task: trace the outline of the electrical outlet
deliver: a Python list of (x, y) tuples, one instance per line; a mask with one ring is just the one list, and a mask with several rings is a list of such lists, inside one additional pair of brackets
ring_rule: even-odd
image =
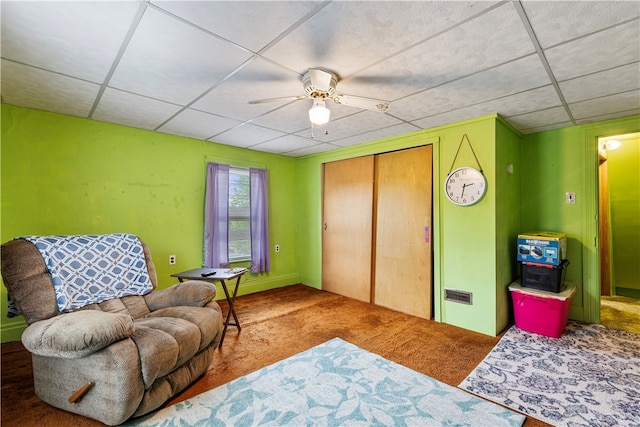
[(169, 265), (175, 265), (176, 263), (176, 255), (169, 255)]
[(279, 252), (280, 251), (280, 247), (279, 245), (275, 245), (275, 252)]

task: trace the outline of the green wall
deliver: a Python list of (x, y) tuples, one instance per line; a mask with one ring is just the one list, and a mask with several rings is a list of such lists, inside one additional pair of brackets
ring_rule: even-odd
[(609, 192), (611, 219), (611, 244), (614, 293), (618, 295), (640, 298), (640, 138), (625, 139), (619, 149), (608, 151), (608, 166)]
[[(572, 301), (570, 318), (595, 323), (599, 322), (600, 304), (598, 238), (598, 163), (597, 145), (599, 137), (638, 132), (640, 128), (640, 115), (625, 118), (588, 124), (526, 135), (522, 139), (522, 161), (523, 177), (521, 181), (522, 203), (522, 226), (525, 231), (556, 231), (568, 233), (567, 258), (571, 261), (566, 273), (566, 279), (577, 284), (577, 291)], [(576, 192), (576, 204), (565, 204), (565, 192)]]
[[(324, 162), (430, 144), (434, 147), (434, 229), (434, 311), (436, 320), (495, 336), (507, 324), (511, 311), (507, 286), (519, 274), (515, 257), (515, 237), (522, 231), (538, 230), (565, 231), (569, 236), (567, 279), (578, 284), (578, 292), (572, 303), (571, 319), (599, 322), (599, 272), (597, 248), (597, 138), (640, 131), (640, 116), (560, 129), (522, 136), (514, 131), (497, 114), (297, 159), (2, 104), (1, 242), (26, 234), (63, 234), (129, 232), (139, 235), (150, 247), (156, 264), (161, 289), (174, 283), (169, 274), (199, 266), (202, 262), (202, 214), (206, 161), (216, 160), (243, 165), (259, 165), (269, 170), (270, 226), (271, 245), (280, 244), (281, 252), (272, 252), (272, 271), (268, 274), (244, 276), (240, 294), (298, 283), (321, 288), (322, 166)], [(488, 181), (488, 191), (481, 203), (463, 209), (445, 201), (442, 186), (464, 133), (472, 143)], [(18, 339), (25, 325), (21, 318), (6, 320), (6, 305), (0, 304), (2, 342)], [(474, 304), (470, 306), (443, 301), (443, 288), (465, 289), (474, 293)], [(472, 154), (465, 143), (454, 166), (475, 165)], [(564, 192), (577, 192), (577, 204), (564, 204)], [(177, 254), (177, 265), (168, 266), (168, 254)], [(6, 302), (6, 290), (2, 288), (0, 296)]]
[[(587, 191), (596, 191), (596, 189), (588, 190), (589, 186), (583, 179), (586, 163), (584, 147), (584, 130), (577, 126), (523, 137), (522, 156), (523, 176), (527, 178), (522, 180), (522, 206), (523, 232), (540, 231), (567, 232), (567, 254), (570, 264), (565, 274), (566, 280), (576, 283), (578, 289), (572, 303), (574, 310), (582, 307), (583, 277), (582, 260), (585, 241), (583, 229), (585, 225), (583, 211)], [(576, 204), (565, 204), (565, 192), (576, 192)]]
[[(127, 232), (139, 235), (149, 246), (156, 265), (160, 289), (177, 282), (170, 274), (202, 266), (203, 205), (206, 160), (222, 160), (241, 165), (251, 164), (260, 165), (269, 170), (270, 232), (271, 245), (280, 244), (280, 253), (271, 252), (271, 273), (244, 276), (239, 293), (249, 293), (299, 282), (294, 225), (298, 216), (296, 190), (296, 159), (148, 131), (2, 104), (1, 222), (0, 239), (5, 242), (18, 236), (32, 234), (39, 235)], [(0, 303), (2, 341), (18, 340), (25, 325), (22, 318), (6, 319), (6, 303)], [(170, 253), (178, 256), (176, 265), (167, 265)], [(6, 290), (3, 285), (0, 296), (6, 302)]]
[(505, 287), (520, 275), (519, 264), (515, 261), (517, 257), (517, 235), (522, 232), (521, 206), (522, 200), (520, 185), (523, 178), (523, 172), (521, 162), (521, 147), (520, 136), (502, 121), (498, 121), (496, 129), (496, 190), (497, 194), (496, 207), (496, 258), (497, 266), (496, 289), (496, 330), (500, 331), (505, 328), (512, 319), (510, 293)]

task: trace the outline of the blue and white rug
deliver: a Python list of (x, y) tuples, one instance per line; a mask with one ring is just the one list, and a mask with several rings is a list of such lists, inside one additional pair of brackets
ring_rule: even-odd
[(556, 426), (640, 426), (640, 335), (612, 329), (597, 325), (569, 321), (561, 338), (551, 338), (524, 331), (514, 327), (508, 330), (497, 345), (480, 364), (459, 386), (463, 389)]
[(336, 338), (190, 399), (129, 422), (127, 426), (379, 426), (522, 426), (524, 416), (445, 384), (357, 347), (340, 339)]

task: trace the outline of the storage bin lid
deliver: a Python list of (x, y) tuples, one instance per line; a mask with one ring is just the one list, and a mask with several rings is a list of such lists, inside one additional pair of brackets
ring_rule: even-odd
[(518, 279), (509, 285), (509, 290), (513, 292), (517, 292), (525, 294), (548, 298), (552, 298), (561, 300), (565, 300), (573, 296), (576, 290), (576, 284), (571, 282), (565, 281), (565, 286), (564, 290), (558, 293), (547, 291), (523, 287), (521, 285), (520, 279)]
[(566, 233), (557, 232), (539, 231), (532, 232), (528, 232), (524, 233), (518, 235), (518, 238), (529, 239), (545, 239), (558, 240), (567, 237)]

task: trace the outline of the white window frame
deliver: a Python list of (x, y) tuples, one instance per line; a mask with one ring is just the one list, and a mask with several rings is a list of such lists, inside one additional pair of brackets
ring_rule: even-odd
[[(251, 260), (251, 252), (250, 213), (250, 205), (241, 208), (233, 207), (231, 201), (234, 184), (234, 180), (233, 176), (245, 176), (249, 179), (249, 169), (233, 166), (231, 166), (229, 170), (229, 214), (228, 218), (229, 224), (229, 234), (228, 238), (229, 242), (229, 262), (231, 263)], [(236, 254), (232, 254), (231, 249), (234, 242), (240, 240), (249, 240), (248, 253)], [(231, 228), (231, 222), (235, 220), (246, 221), (248, 227), (246, 231), (233, 231)], [(247, 194), (247, 202), (249, 202), (249, 194)]]

